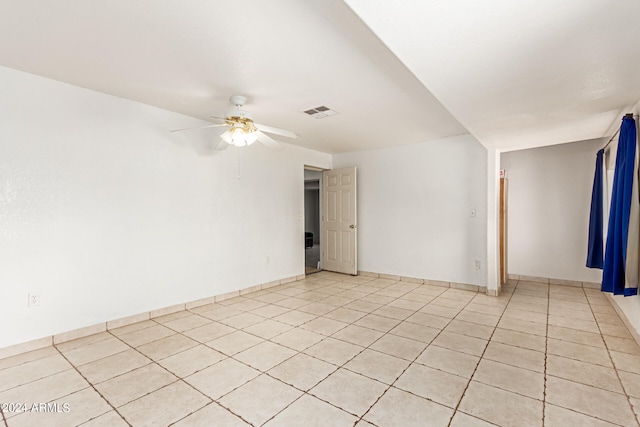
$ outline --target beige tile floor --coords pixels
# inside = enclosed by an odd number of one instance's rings
[[[299,281],[143,322],[0,361],[0,402],[4,402],[3,421],[7,426],[168,426],[427,426],[637,426],[640,415],[640,349],[605,297],[597,290],[521,282],[507,286],[498,298],[468,291],[360,276],[355,277],[323,272]],[[47,403],[41,412],[19,412],[22,404]]]

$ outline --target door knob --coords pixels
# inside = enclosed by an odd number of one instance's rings
[[[354,229],[355,229],[355,224],[354,226],[353,224],[349,226],[349,228]]]

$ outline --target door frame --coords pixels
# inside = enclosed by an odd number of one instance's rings
[[[322,172],[330,169],[304,164],[303,167],[303,175],[305,170],[316,172],[320,172],[319,183],[319,202],[318,207],[319,211],[318,213],[320,224],[319,228],[321,233],[318,237],[319,241],[320,259],[319,271],[323,271],[324,261],[324,246],[323,231],[322,220],[323,196],[322,198],[323,187]],[[304,238],[304,221],[306,217],[306,213],[304,203],[305,190],[304,179],[304,174],[303,176],[303,183],[302,187],[303,197],[303,213],[302,217],[303,225],[303,240]],[[303,271],[306,271],[306,258],[303,251]]]
[[[506,211],[505,196],[506,198],[505,177],[500,177],[499,199],[499,234],[500,238],[499,245],[500,256],[499,265],[499,285],[501,286],[506,283],[506,221]]]
[[[509,239],[508,229],[509,229],[508,221],[509,211],[508,207],[509,199],[509,180],[506,171],[503,176],[500,177],[499,184],[499,259],[499,287],[507,284],[509,277],[508,249]]]

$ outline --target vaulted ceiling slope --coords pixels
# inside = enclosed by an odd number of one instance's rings
[[[640,3],[635,0],[537,0],[532,2],[449,0],[404,0],[398,3],[379,0],[268,1],[248,0],[237,2],[202,0],[138,0],[121,3],[107,0],[3,0],[0,4],[0,65],[207,120],[229,108],[228,96],[241,93],[249,98],[245,107],[258,122],[293,130],[301,136],[292,143],[321,151],[337,153],[425,141],[471,132],[485,145],[506,150],[601,137],[610,134],[624,112],[640,98]],[[323,104],[340,114],[318,120],[306,115],[303,111]],[[167,130],[183,127],[186,123],[167,123]]]
[[[611,135],[619,125],[621,116],[640,101],[640,0],[541,0],[529,1],[495,0],[478,1],[462,0],[403,0],[390,7],[386,0],[344,0],[377,35],[460,122],[486,146],[506,150],[586,140]]]

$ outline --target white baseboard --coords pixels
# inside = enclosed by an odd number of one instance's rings
[[[404,276],[381,273],[364,271],[358,271],[358,275],[377,278],[386,279],[416,283],[451,288],[460,289],[478,292],[486,292],[486,287],[482,286],[455,282],[442,281],[425,278],[419,278]]]

